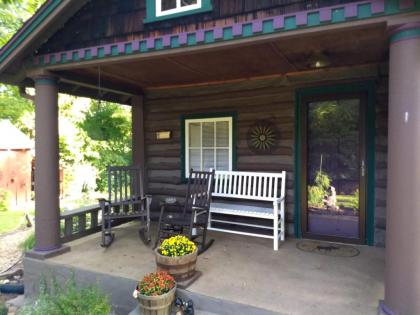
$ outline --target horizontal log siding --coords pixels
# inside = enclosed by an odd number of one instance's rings
[[[245,89],[237,91],[224,92],[222,88],[216,86],[213,90],[207,90],[205,95],[201,95],[196,91],[182,96],[163,98],[154,96],[146,98],[145,104],[146,156],[148,171],[149,191],[154,197],[155,201],[169,195],[174,195],[180,198],[184,198],[186,186],[181,183],[181,149],[180,140],[181,114],[201,113],[205,114],[221,112],[237,112],[237,132],[236,136],[237,152],[237,171],[255,171],[274,172],[287,171],[287,221],[292,227],[293,217],[293,176],[294,110],[294,88],[275,88]],[[280,136],[278,148],[270,154],[260,155],[255,154],[249,149],[247,141],[247,133],[250,127],[255,123],[256,119],[266,119],[271,121],[277,126]],[[155,132],[160,130],[172,130],[172,140],[155,141]]]
[[[180,135],[181,115],[186,114],[201,113],[205,114],[223,112],[237,112],[237,171],[248,171],[279,172],[283,170],[287,171],[287,194],[286,205],[288,229],[289,234],[293,233],[293,222],[294,206],[293,202],[294,150],[294,95],[296,87],[265,86],[258,81],[240,86],[235,89],[230,85],[172,90],[153,91],[146,95],[145,102],[146,157],[148,170],[148,192],[154,195],[154,206],[166,196],[176,196],[181,199],[184,197],[186,187],[181,181],[181,155]],[[387,116],[387,79],[385,78],[378,84],[376,100],[376,109],[377,113],[376,124],[376,177],[375,244],[384,245],[386,204]],[[249,128],[254,124],[257,119],[266,119],[272,121],[279,130],[280,136],[278,148],[270,154],[258,155],[249,150],[246,137]],[[155,132],[162,130],[172,130],[172,140],[155,141]]]
[[[341,3],[354,2],[359,0],[237,0],[212,0],[213,11],[203,14],[196,14],[144,25],[143,21],[146,16],[145,0],[94,0],[89,2],[76,14],[52,37],[38,50],[40,54],[74,49],[131,40],[140,39],[150,36],[156,36],[173,33],[194,31],[197,29],[213,27],[215,25],[222,26],[231,24],[235,22],[242,22],[249,21],[254,19],[328,6]]]

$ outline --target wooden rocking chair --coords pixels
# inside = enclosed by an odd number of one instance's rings
[[[99,201],[102,212],[102,238],[101,247],[110,247],[116,235],[112,232],[112,228],[123,223],[131,221],[135,219],[140,219],[142,224],[139,230],[139,235],[145,244],[149,243],[151,239],[150,232],[150,206],[152,198],[148,195],[144,195],[141,179],[141,172],[139,167],[125,167],[116,166],[108,168],[108,187],[109,199],[100,199]]]
[[[157,237],[155,245],[155,248],[165,239],[172,236],[181,234],[186,236],[197,244],[200,254],[209,248],[213,244],[213,239],[206,243],[207,226],[209,214],[212,187],[215,173],[213,169],[211,172],[199,171],[193,171],[191,168],[189,177],[186,197],[184,205],[176,203],[171,204],[167,203],[162,204],[158,227]]]

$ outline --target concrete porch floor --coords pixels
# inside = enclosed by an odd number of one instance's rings
[[[358,246],[361,255],[352,258],[332,257],[303,252],[296,248],[297,240],[290,238],[281,246],[278,252],[273,252],[271,240],[221,233],[210,233],[210,237],[215,239],[213,246],[199,257],[197,268],[204,274],[187,290],[201,295],[253,306],[282,314],[377,314],[378,301],[384,296],[384,250],[380,248]],[[116,228],[116,239],[109,249],[99,247],[100,239],[99,233],[70,243],[71,252],[46,260],[50,264],[63,266],[129,279],[134,281],[155,269],[155,265],[153,251],[141,242],[136,231],[137,224],[132,223]],[[130,296],[133,287],[119,288]]]

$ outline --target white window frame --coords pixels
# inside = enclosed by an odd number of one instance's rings
[[[200,147],[193,147],[193,149],[201,149],[201,171],[203,168],[203,150],[207,148],[216,148],[214,160],[216,165],[216,153],[217,149],[229,149],[229,171],[232,171],[233,165],[233,117],[228,116],[224,117],[204,118],[192,119],[185,119],[184,123],[185,133],[185,153],[185,177],[188,178],[190,169],[190,158],[189,154],[190,146],[190,141],[189,130],[190,132],[189,124],[196,123],[200,123],[201,127],[201,138],[202,136],[202,124],[206,122],[212,122],[214,123],[222,121],[228,122],[229,130],[229,147],[219,147],[215,146],[211,147],[203,147],[202,142]],[[218,128],[214,127],[214,140],[216,145],[216,129]]]
[[[202,0],[197,0],[197,3],[195,4],[190,5],[186,6],[181,6],[181,0],[176,0],[176,8],[162,11],[162,0],[156,0],[156,17],[158,17],[170,15],[184,12],[192,10],[201,9],[202,7]]]

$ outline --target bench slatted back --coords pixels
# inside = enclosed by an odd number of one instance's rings
[[[286,172],[284,171],[280,173],[263,173],[249,172],[227,171],[216,171],[215,176],[214,190],[213,191],[212,196],[217,197],[222,197],[244,199],[267,201],[272,201],[285,195]]]

